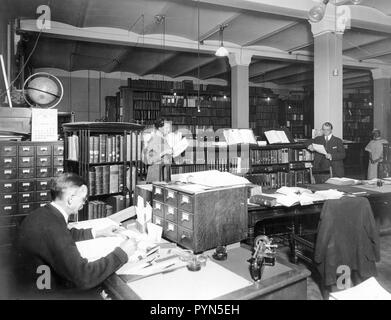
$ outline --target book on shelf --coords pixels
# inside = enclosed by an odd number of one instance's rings
[[[68,153],[67,158],[68,160],[77,161],[79,160],[79,138],[77,135],[74,135],[67,137],[67,143],[68,149],[67,147]]]
[[[120,165],[106,165],[96,166],[91,168],[88,174],[89,178],[89,185],[90,195],[103,195],[121,192],[123,192],[124,186],[124,178],[126,182],[128,189],[134,191],[136,183],[136,167],[132,165],[132,174],[131,171],[131,167],[127,164],[126,177],[124,177],[124,171],[124,167],[121,163]],[[131,180],[131,175],[133,179]]]
[[[251,174],[247,175],[247,179],[253,183],[258,185],[265,189],[276,189],[285,186],[292,187],[297,186],[303,184],[308,184],[311,182],[309,170],[296,170],[294,171],[284,172],[282,171],[270,173],[263,173]]]
[[[96,200],[92,201],[89,201],[88,206],[88,219],[92,219],[103,218],[113,214],[113,207],[110,205],[102,201]]]

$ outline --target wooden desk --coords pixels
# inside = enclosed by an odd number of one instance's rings
[[[252,285],[219,297],[215,299],[238,300],[251,300],[249,299],[264,300],[278,299],[285,300],[303,300],[307,299],[307,278],[310,274],[309,270],[294,265],[277,256],[277,264],[273,267],[266,267],[261,281]],[[250,281],[249,266],[248,260],[250,256],[250,252],[245,246],[228,250],[228,259],[225,261],[217,262],[222,266]],[[104,288],[114,299],[139,300],[140,298],[118,275],[114,274],[103,283]]]
[[[258,222],[262,228],[261,233],[266,234],[266,226],[276,219],[283,218],[287,230],[285,234],[290,237],[291,259],[295,264],[297,261],[297,254],[296,247],[293,236],[302,231],[297,229],[300,224],[300,218],[307,215],[319,216],[323,206],[323,202],[312,204],[313,205],[303,206],[298,205],[290,207],[281,207],[248,206],[248,238],[246,241],[249,245],[253,244],[255,237],[255,227]],[[356,186],[338,186],[327,184],[314,184],[305,186],[314,192],[319,190],[336,189],[343,192],[352,194],[359,192],[367,192],[363,196],[367,197],[371,205],[380,235],[386,235],[391,233],[391,186],[378,187],[376,186],[363,188]]]

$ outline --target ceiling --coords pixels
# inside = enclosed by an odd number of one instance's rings
[[[172,36],[195,41],[204,39],[218,43],[218,33],[215,32],[220,24],[228,24],[224,32],[224,42],[228,47],[232,44],[246,48],[253,47],[269,49],[287,54],[299,54],[310,57],[313,55],[313,38],[310,26],[307,20],[266,13],[187,0],[171,0],[167,1],[147,0],[50,0],[51,20],[80,28],[105,27],[135,33],[141,36],[139,43],[134,46],[82,41],[77,39],[54,38],[45,34],[41,35],[30,62],[34,68],[51,67],[70,71],[79,70],[96,70],[109,73],[117,71],[130,72],[141,76],[160,74],[174,78],[181,77],[192,77],[204,80],[213,79],[230,80],[230,67],[227,58],[217,58],[210,52],[197,52],[193,50],[173,50],[165,48],[165,38]],[[279,86],[308,88],[313,86],[313,64],[310,60],[306,62],[266,58],[262,56],[253,56],[249,69],[250,82],[261,85],[271,83]],[[361,29],[354,27],[345,31],[343,38],[343,53],[345,57],[360,61],[376,61],[391,65],[391,39],[390,34]],[[344,87],[350,89],[371,87],[371,71],[350,67],[344,67]],[[37,17],[36,8],[43,0],[8,0],[15,17],[33,19]],[[389,15],[391,14],[391,0],[367,0],[362,4],[374,7]],[[142,35],[157,35],[157,43],[154,47],[144,46]],[[36,34],[28,35],[27,53],[31,52],[35,44]],[[165,23],[156,21],[155,15],[165,15]]]

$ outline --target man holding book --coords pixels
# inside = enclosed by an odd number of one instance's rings
[[[322,126],[322,135],[315,137],[312,142],[308,147],[309,150],[315,153],[314,156],[314,173],[320,173],[316,182],[317,183],[323,183],[331,175],[334,177],[344,177],[344,167],[343,160],[346,155],[344,146],[342,140],[332,134],[333,126],[330,122],[325,122]],[[328,172],[327,175],[323,173]]]
[[[34,211],[24,219],[20,227],[17,244],[18,250],[16,272],[18,276],[19,294],[23,294],[28,298],[67,298],[71,297],[76,298],[86,297],[86,291],[89,298],[98,296],[94,289],[108,277],[122,266],[136,250],[137,246],[134,240],[124,240],[120,246],[106,256],[90,263],[80,255],[75,242],[103,236],[113,236],[115,231],[113,227],[95,231],[91,229],[68,229],[67,225],[69,216],[81,210],[86,202],[88,191],[85,181],[79,176],[73,173],[64,173],[52,181],[51,193],[53,201],[45,206]],[[39,276],[46,277],[44,282],[40,280]],[[47,274],[43,275],[44,270],[49,270]]]

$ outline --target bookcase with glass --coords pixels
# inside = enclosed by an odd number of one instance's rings
[[[65,137],[65,151],[64,168],[65,172],[75,172],[86,180],[89,191],[88,203],[84,207],[76,219],[83,220],[106,217],[127,207],[132,205],[135,187],[139,176],[143,175],[145,169],[141,162],[142,142],[141,131],[145,128],[141,125],[131,123],[101,122],[76,122],[63,125]]]

